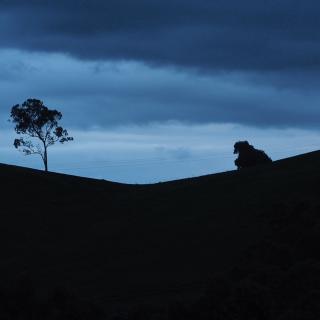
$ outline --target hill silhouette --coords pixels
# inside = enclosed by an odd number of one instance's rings
[[[0,284],[4,288],[16,285],[22,279],[28,279],[39,295],[43,295],[58,287],[75,292],[80,299],[85,299],[112,311],[142,303],[153,304],[165,304],[178,297],[187,300],[199,296],[209,279],[218,274],[230,272],[236,267],[249,263],[252,268],[259,263],[263,265],[269,256],[261,249],[267,241],[277,244],[277,248],[285,242],[286,233],[277,232],[290,225],[291,231],[286,230],[288,238],[305,223],[311,228],[319,223],[317,212],[320,208],[319,186],[320,176],[320,151],[306,154],[247,169],[149,185],[129,185],[54,173],[50,173],[8,165],[0,165],[1,191],[0,239],[1,243]],[[311,251],[309,242],[302,242],[293,257]],[[277,264],[281,263],[280,254],[274,258],[274,250],[267,246]],[[311,253],[304,258],[320,259]]]

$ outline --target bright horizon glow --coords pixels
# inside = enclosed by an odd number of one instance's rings
[[[239,140],[247,140],[257,148],[265,151],[272,159],[276,160],[319,149],[320,135],[317,131],[290,129],[258,129],[250,127],[228,124],[188,125],[176,122],[161,124],[154,124],[146,126],[140,126],[120,127],[111,129],[83,131],[69,129],[70,135],[74,136],[75,141],[49,148],[49,171],[125,183],[152,183],[192,177],[237,169],[234,165],[233,144]],[[12,145],[15,134],[13,130],[6,130],[2,135],[0,143],[0,162],[38,169],[42,169],[41,158],[36,156],[25,156],[16,150]]]

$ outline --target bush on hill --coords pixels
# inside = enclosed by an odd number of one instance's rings
[[[239,141],[235,143],[234,148],[234,154],[238,154],[238,158],[235,161],[235,165],[236,165],[238,169],[255,166],[260,164],[269,163],[273,161],[271,159],[264,151],[255,149],[253,146],[248,143],[248,141]]]

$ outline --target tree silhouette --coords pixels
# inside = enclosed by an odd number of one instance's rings
[[[239,141],[235,143],[234,148],[234,154],[238,154],[238,158],[235,161],[235,165],[236,165],[238,169],[255,166],[260,164],[272,162],[271,158],[267,155],[264,151],[255,149],[253,146],[248,143],[248,141]]]
[[[63,129],[58,123],[62,116],[60,112],[56,110],[50,110],[44,105],[42,101],[35,99],[28,99],[21,105],[16,105],[12,107],[10,116],[11,122],[15,124],[15,130],[21,137],[14,140],[14,144],[15,148],[19,149],[26,155],[37,154],[41,156],[44,164],[45,171],[48,171],[48,148],[58,142],[62,143],[73,140],[73,137],[69,137],[67,130]],[[40,140],[40,143],[35,143],[35,140]]]

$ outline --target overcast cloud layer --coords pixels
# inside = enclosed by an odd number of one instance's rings
[[[14,48],[41,51],[68,53],[86,59],[117,59],[134,60],[210,69],[235,70],[312,70],[319,68],[320,56],[320,22],[319,18],[320,4],[317,0],[302,1],[298,0],[263,1],[249,0],[198,0],[141,0],[137,1],[127,0],[1,0],[0,5],[0,35],[2,48]]]
[[[199,123],[224,122],[260,126],[293,127],[317,127],[320,120],[319,96],[320,62],[320,2],[313,0],[252,1],[170,0],[165,1],[149,0],[134,1],[130,0],[0,0],[0,80],[5,94],[1,97],[4,106],[20,103],[28,97],[39,97],[69,112],[77,110],[77,118],[73,118],[75,125],[83,125],[83,118],[89,126],[114,124],[160,122],[173,120]]]
[[[314,81],[314,87],[302,88],[284,74],[271,81],[262,75],[236,72],[207,74],[196,73],[186,70],[163,67],[151,67],[141,63],[120,61],[98,62],[82,61],[60,54],[27,53],[14,50],[1,50],[0,55],[0,86],[2,90],[0,116],[7,119],[10,109],[14,104],[21,103],[28,97],[36,97],[43,100],[50,107],[62,111],[67,125],[82,128],[115,126],[125,124],[142,124],[158,122],[177,121],[189,123],[238,123],[262,127],[297,127],[318,128],[320,116],[318,80]]]

